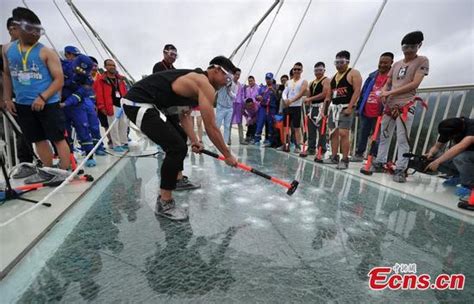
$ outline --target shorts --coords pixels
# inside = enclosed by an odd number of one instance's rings
[[[18,121],[23,133],[29,142],[38,142],[46,140],[53,142],[57,142],[65,139],[65,118],[64,113],[60,108],[59,103],[52,103],[50,104],[46,104],[43,110],[38,112],[31,109],[31,105],[16,104],[16,106],[18,117]]]
[[[301,126],[301,106],[297,106],[293,107],[289,107],[285,109],[284,110],[284,114],[287,115],[289,115],[290,126],[293,128],[300,128]],[[284,122],[284,126],[286,127],[287,126],[286,119],[287,119],[285,115]]]
[[[337,128],[340,129],[351,129],[353,120],[353,112],[352,114],[348,116],[344,115],[341,110],[341,112],[337,120],[335,122],[333,113],[330,112],[329,115],[328,124],[328,128],[333,129]],[[337,125],[336,127],[336,123],[337,121]]]

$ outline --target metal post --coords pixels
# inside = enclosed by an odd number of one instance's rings
[[[424,146],[423,144],[422,154],[424,154],[427,148],[428,143],[430,138],[430,136],[433,126],[439,104],[441,98],[442,92],[439,92],[436,100],[434,109],[432,115],[426,138],[425,139]]]

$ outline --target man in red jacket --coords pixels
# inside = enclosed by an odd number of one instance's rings
[[[97,75],[97,79],[95,81],[93,86],[96,96],[97,105],[98,111],[106,115],[110,127],[115,118],[115,114],[121,109],[120,100],[127,92],[124,77],[117,73],[115,62],[111,59],[106,59],[104,62],[105,73]],[[127,127],[128,127],[125,115],[121,115],[116,124],[112,128],[110,133],[112,138],[113,150],[116,152],[124,152],[128,147]]]

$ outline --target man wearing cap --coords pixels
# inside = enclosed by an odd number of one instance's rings
[[[183,170],[183,162],[187,153],[186,139],[190,139],[193,152],[198,153],[204,148],[194,131],[190,114],[191,107],[199,105],[207,135],[219,151],[223,154],[228,165],[235,166],[237,162],[226,144],[222,135],[216,125],[213,105],[216,91],[232,82],[233,74],[237,69],[230,60],[222,55],[211,60],[206,71],[199,69],[181,69],[165,71],[153,74],[135,83],[130,90],[121,101],[125,114],[150,139],[161,146],[166,153],[161,169],[160,194],[158,198],[155,213],[173,220],[184,220],[188,219],[187,209],[177,207],[171,192],[176,188],[177,178],[180,179],[179,172]],[[170,112],[179,112],[179,122],[167,118]]]
[[[383,164],[387,162],[388,154],[393,133],[396,129],[398,155],[393,180],[400,183],[406,182],[406,171],[408,164],[408,159],[402,156],[410,151],[409,133],[414,117],[416,103],[414,99],[416,95],[416,90],[419,86],[429,71],[429,61],[427,57],[416,55],[424,40],[423,33],[419,31],[415,31],[407,34],[401,41],[401,47],[404,54],[404,59],[394,63],[389,73],[387,81],[380,94],[381,99],[384,104],[384,114],[381,125],[381,130],[379,146],[376,160],[372,165],[371,171],[376,172],[383,172]]]
[[[176,68],[172,65],[176,60],[178,56],[177,50],[175,46],[171,44],[167,44],[164,46],[163,53],[163,60],[155,64],[152,72],[155,73],[162,71],[175,69]]]
[[[449,118],[440,122],[438,126],[439,137],[435,144],[426,155],[427,159],[434,159],[426,168],[433,171],[438,171],[447,174],[452,177],[442,184],[449,186],[455,186],[461,183],[461,187],[457,189],[456,194],[462,197],[468,197],[471,191],[474,187],[474,120],[463,117],[458,118]],[[440,153],[450,141],[452,143],[451,148],[444,153]]]
[[[268,147],[272,145],[271,139],[273,138],[273,122],[275,114],[277,114],[278,110],[277,89],[273,82],[274,82],[274,75],[270,72],[265,75],[266,86],[260,87],[258,94],[256,99],[259,104],[259,108],[257,116],[257,125],[255,139],[255,144],[259,146],[261,139],[264,125],[266,129],[266,137],[264,142],[264,146]]]

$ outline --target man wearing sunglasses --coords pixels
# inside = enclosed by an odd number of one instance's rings
[[[213,106],[217,90],[231,84],[233,76],[237,69],[229,59],[223,56],[218,56],[211,60],[206,71],[199,69],[179,69],[160,72],[151,75],[135,83],[121,102],[126,116],[146,135],[157,144],[161,146],[166,153],[161,169],[160,194],[158,198],[155,212],[159,215],[174,220],[188,220],[187,210],[177,207],[171,193],[176,188],[179,172],[183,170],[183,162],[187,153],[186,140],[190,139],[193,152],[198,153],[204,148],[195,134],[190,113],[192,107],[199,106],[204,125],[208,136],[219,151],[223,154],[228,165],[234,166],[238,163],[227,146],[219,129],[217,128]],[[179,113],[179,122],[168,118],[170,113]]]
[[[173,63],[177,60],[178,56],[177,50],[175,46],[171,44],[167,44],[164,46],[163,53],[163,60],[155,64],[153,68],[153,73],[156,73],[162,71],[176,69],[174,68]]]
[[[376,172],[383,172],[383,165],[387,162],[388,154],[392,136],[396,128],[398,155],[393,180],[400,183],[406,182],[406,170],[408,166],[408,158],[402,156],[410,151],[409,133],[414,117],[416,104],[414,100],[417,89],[429,71],[429,61],[427,57],[423,56],[418,56],[417,53],[422,44],[424,38],[423,33],[419,31],[415,31],[407,34],[401,41],[401,47],[405,58],[394,63],[389,73],[387,82],[381,92],[381,97],[384,104],[384,115],[382,119],[380,141],[376,160],[372,165],[371,171]]]
[[[324,161],[327,164],[336,164],[338,170],[343,170],[347,169],[349,164],[350,136],[350,132],[352,124],[353,115],[353,111],[360,94],[362,82],[362,78],[359,71],[349,67],[350,59],[350,52],[343,50],[336,54],[335,64],[337,72],[331,80],[331,87],[330,96],[327,97],[327,101],[331,101],[328,126],[330,130],[330,135],[332,154],[331,158]],[[338,154],[340,148],[343,156],[340,161]]]
[[[288,82],[282,95],[283,103],[287,115],[289,115],[289,119],[292,132],[294,134],[296,145],[295,143],[294,153],[299,154],[301,151],[300,145],[302,141],[301,130],[301,116],[302,98],[306,93],[308,85],[307,81],[301,78],[303,67],[302,63],[298,62],[294,64],[292,71],[293,76]],[[284,122],[286,125],[286,117]]]
[[[70,150],[64,136],[64,115],[59,106],[60,97],[59,93],[62,87],[64,80],[60,61],[55,52],[38,42],[44,30],[38,17],[29,9],[18,7],[12,11],[14,21],[20,32],[19,40],[12,42],[3,49],[3,56],[5,64],[4,71],[4,98],[8,109],[14,116],[18,115],[20,126],[28,140],[35,144],[40,159],[47,168],[52,166],[53,154],[48,140],[56,146],[60,161],[59,165],[61,169],[69,169],[69,157]],[[55,176],[45,176],[43,181],[52,180]],[[14,91],[17,100],[13,104],[12,97]]]
[[[308,96],[305,101],[306,104],[310,106],[310,110],[308,114],[309,118],[308,129],[308,155],[314,155],[316,151],[316,139],[320,134],[320,130],[322,122],[322,114],[325,99],[330,92],[330,80],[325,75],[325,64],[322,62],[317,62],[314,66],[314,71],[315,79],[310,84],[308,91]],[[326,143],[325,136],[323,136],[320,141],[324,155],[326,148]]]

